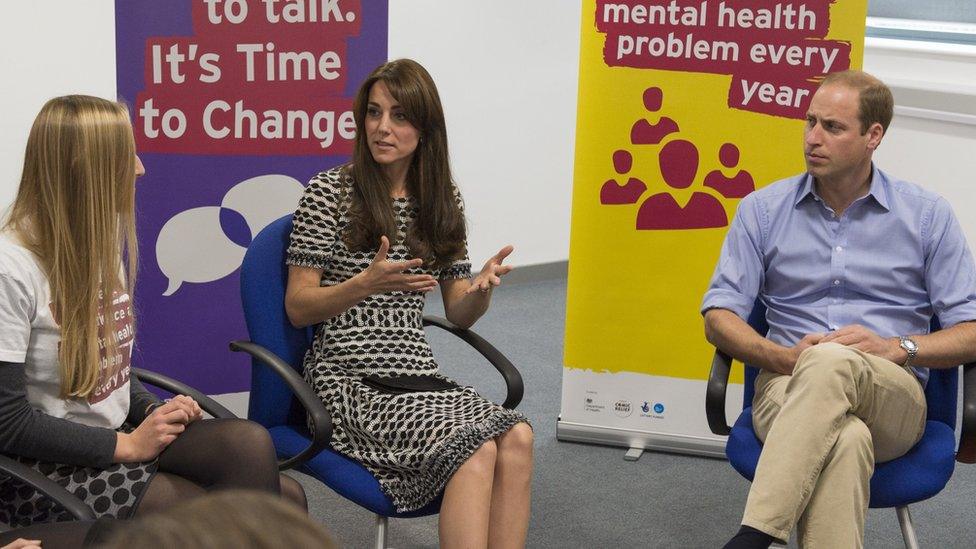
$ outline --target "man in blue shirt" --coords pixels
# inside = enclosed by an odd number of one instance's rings
[[[718,265],[702,305],[707,340],[734,357],[760,368],[753,405],[753,425],[764,446],[747,502],[741,530],[725,547],[768,547],[774,539],[786,540],[796,524],[801,545],[811,547],[861,547],[873,465],[905,454],[923,436],[926,406],[923,388],[930,368],[950,368],[976,358],[976,269],[962,231],[947,202],[935,194],[885,174],[873,165],[872,156],[887,130],[894,109],[890,90],[873,76],[857,71],[829,74],[811,100],[804,135],[805,174],[771,184],[743,199],[724,243]],[[744,322],[758,297],[767,308],[769,334],[764,338]],[[937,316],[945,329],[928,334],[931,316]]]

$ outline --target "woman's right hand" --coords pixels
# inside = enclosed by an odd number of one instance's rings
[[[140,462],[154,459],[184,430],[193,417],[189,404],[182,400],[171,400],[158,407],[131,433],[117,433],[117,442],[114,457],[114,462]]]
[[[9,544],[4,546],[0,549],[41,549],[41,540],[29,540],[22,538],[18,538]]]
[[[404,271],[422,266],[424,260],[416,258],[401,262],[391,262],[386,259],[390,245],[387,236],[382,236],[379,249],[368,268],[358,275],[362,283],[370,295],[395,291],[408,292],[428,292],[434,290],[438,285],[437,281],[433,276],[424,274],[405,274]]]

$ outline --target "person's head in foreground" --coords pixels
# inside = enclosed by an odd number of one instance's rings
[[[313,521],[303,510],[281,498],[266,493],[254,491],[228,490],[213,493],[193,499],[170,510],[148,515],[120,526],[100,548],[107,549],[124,549],[140,547],[151,547],[161,549],[247,549],[318,548],[331,549],[337,547],[325,527]]]

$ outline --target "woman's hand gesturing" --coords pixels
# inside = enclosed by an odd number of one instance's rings
[[[379,249],[375,255],[369,267],[358,275],[368,291],[370,295],[395,291],[408,292],[428,292],[433,290],[438,286],[437,281],[433,276],[424,274],[405,274],[406,270],[422,266],[423,260],[416,258],[401,262],[392,262],[387,259],[390,244],[387,236],[382,236]]]
[[[504,260],[513,252],[514,248],[512,245],[507,245],[487,261],[479,274],[471,280],[471,284],[465,293],[468,294],[478,291],[485,292],[489,292],[492,288],[501,284],[501,277],[507,274],[513,270],[512,266],[502,264]]]

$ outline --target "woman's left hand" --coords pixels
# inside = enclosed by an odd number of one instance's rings
[[[479,274],[471,280],[471,284],[465,293],[470,294],[478,291],[485,292],[489,292],[493,287],[501,284],[501,277],[507,274],[513,270],[512,266],[502,264],[505,258],[513,252],[514,248],[512,245],[507,245],[487,261]]]
[[[191,423],[202,418],[203,412],[199,405],[192,397],[185,395],[177,395],[168,401],[176,404],[187,413],[188,420],[187,424]]]

